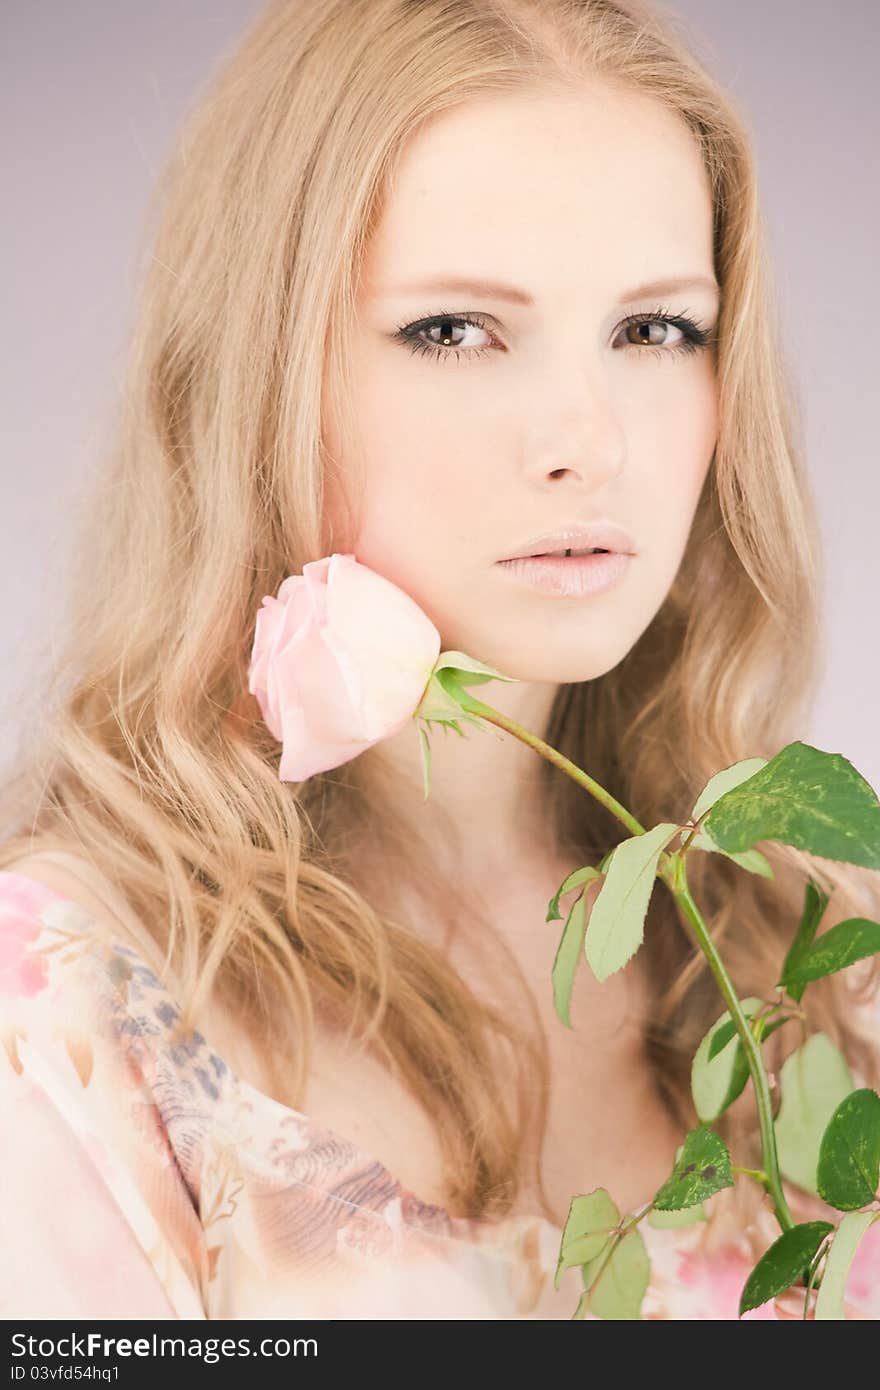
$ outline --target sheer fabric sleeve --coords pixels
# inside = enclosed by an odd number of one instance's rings
[[[34,881],[6,872],[0,880],[0,1319],[204,1319],[205,1238],[197,1207],[169,1141],[165,1123],[144,1075],[138,1023],[121,1008],[117,974],[123,957],[105,950],[78,909]]]

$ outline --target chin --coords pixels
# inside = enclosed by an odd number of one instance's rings
[[[622,652],[613,659],[602,660],[579,653],[570,653],[553,661],[546,656],[527,662],[519,661],[516,669],[497,667],[518,680],[538,683],[571,684],[598,679],[616,666],[626,653]]]
[[[585,639],[570,638],[562,642],[531,642],[526,646],[520,641],[498,643],[498,632],[481,640],[472,633],[458,634],[454,640],[443,640],[442,649],[462,651],[514,680],[522,682],[560,684],[575,683],[597,679],[618,665],[630,649],[618,640],[611,644],[601,644]],[[484,684],[485,696],[479,695],[479,687],[475,687],[474,694],[491,704],[492,681]]]

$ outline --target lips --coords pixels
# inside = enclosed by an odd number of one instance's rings
[[[607,548],[599,547],[591,548],[569,548],[540,552],[536,555],[529,558],[538,558],[551,557],[555,558],[578,557],[598,553],[610,553]]]
[[[621,580],[627,572],[633,558],[629,553],[604,551],[581,555],[549,555],[521,556],[500,562],[498,568],[518,584],[548,595],[563,598],[583,598],[603,592]]]
[[[567,553],[574,555],[586,553],[597,550],[611,553],[636,554],[636,546],[632,535],[621,525],[607,518],[589,521],[573,520],[558,527],[554,530],[535,535],[506,555],[504,560],[545,556],[558,556],[565,559]]]

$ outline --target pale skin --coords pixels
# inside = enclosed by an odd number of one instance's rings
[[[409,146],[363,268],[358,327],[348,352],[358,435],[356,448],[365,481],[357,523],[348,530],[330,494],[334,549],[346,548],[412,595],[439,628],[444,649],[460,649],[518,679],[518,684],[490,683],[473,691],[531,730],[541,733],[558,684],[595,678],[616,666],[656,615],[679,567],[718,431],[714,351],[674,352],[686,339],[682,329],[655,319],[646,347],[636,327],[619,327],[627,313],[649,313],[659,305],[714,329],[720,303],[713,269],[711,196],[697,147],[683,123],[649,100],[593,84],[578,94],[488,98],[442,114]],[[438,738],[430,802],[424,806],[417,736],[410,728],[381,745],[381,753],[400,774],[400,793],[426,824],[442,807],[461,829],[454,868],[476,882],[524,853],[532,859],[541,836],[522,791],[536,775],[535,754],[505,734]],[[632,533],[639,553],[621,583],[601,595],[564,599],[518,589],[496,563],[534,535],[570,521],[615,519]],[[393,338],[397,327],[444,312],[479,315],[487,327],[455,326],[455,344],[441,357],[421,355]],[[496,294],[444,288],[418,293],[400,287],[453,275],[504,282],[530,294],[532,305],[509,304]],[[673,277],[710,282],[675,293],[627,295],[636,286]],[[341,450],[336,422],[328,411],[324,436],[331,453]],[[437,325],[418,334],[418,342],[438,344]]]
[[[474,687],[473,694],[541,734],[558,684],[598,677],[619,663],[657,613],[679,568],[718,432],[715,349],[677,352],[687,334],[669,319],[685,316],[711,332],[717,326],[720,298],[713,265],[711,193],[695,142],[681,121],[650,100],[594,83],[577,94],[487,98],[441,115],[409,145],[362,270],[357,330],[348,350],[358,437],[343,436],[328,411],[324,437],[345,471],[355,449],[364,485],[350,523],[331,491],[332,549],[349,551],[407,591],[434,620],[446,649],[459,649],[518,679]],[[438,841],[438,856],[459,883],[488,896],[494,921],[534,988],[551,1046],[553,1077],[545,1172],[560,1223],[572,1194],[603,1183],[624,1206],[646,1200],[667,1175],[682,1135],[655,1094],[639,1044],[647,982],[638,964],[601,985],[581,971],[569,1031],[553,1016],[549,980],[559,933],[544,925],[547,901],[570,868],[549,842],[532,788],[538,772],[536,755],[511,735],[466,729],[467,741],[439,731],[432,739],[432,791],[425,803],[416,727],[382,743],[378,751],[397,773],[400,803],[430,831],[445,812],[459,832],[448,857]],[[514,587],[496,563],[534,535],[571,521],[615,520],[634,536],[638,553],[622,581],[602,594],[562,599]],[[347,1066],[320,1096],[340,1125],[363,1113],[362,1092]],[[418,340],[436,347],[442,334],[431,315],[452,319],[454,345],[436,357],[413,352],[393,335],[400,327],[422,322]],[[455,288],[450,278],[501,282],[529,295],[531,304],[511,303],[495,290]],[[684,289],[633,293],[637,286],[676,279]],[[647,337],[622,321],[633,313],[653,323]],[[472,961],[459,964],[478,983]],[[434,290],[407,289],[432,280]]]
[[[542,732],[558,684],[596,678],[619,663],[657,613],[678,570],[718,432],[714,351],[679,352],[684,330],[652,315],[659,305],[713,329],[720,304],[713,271],[711,197],[695,143],[683,125],[654,103],[595,84],[577,94],[488,98],[440,115],[409,146],[369,251],[358,303],[358,327],[348,351],[365,487],[355,533],[334,525],[333,550],[349,551],[410,593],[440,629],[443,649],[460,649],[517,679],[475,687],[473,692],[534,732]],[[625,1211],[646,1200],[667,1175],[682,1133],[661,1105],[641,1051],[641,1019],[649,985],[637,964],[600,985],[583,970],[575,991],[570,1032],[553,1015],[549,981],[559,931],[544,921],[548,899],[571,868],[549,843],[531,789],[538,772],[536,754],[508,735],[468,728],[468,738],[434,735],[431,800],[425,802],[415,725],[378,748],[396,774],[401,804],[430,831],[443,812],[459,829],[447,869],[461,886],[485,897],[494,922],[534,989],[551,1049],[551,1090],[544,1173],[556,1220],[563,1224],[571,1196],[603,1184]],[[319,1035],[304,1111],[348,1138],[424,1199],[448,1205],[434,1123],[401,1084],[365,1054],[342,1054],[331,1038]],[[560,599],[514,587],[495,563],[538,532],[571,522],[605,517],[628,528],[639,551],[620,585],[587,599]],[[487,327],[458,326],[448,360],[418,355],[392,337],[400,326],[441,313],[479,316]],[[271,1087],[262,1059],[235,1022],[218,1011],[203,1020],[203,1032],[242,1076],[263,1090]],[[532,304],[511,303],[488,290],[403,291],[404,284],[451,276],[503,282],[531,296]],[[107,913],[58,867],[25,861],[20,868]],[[634,287],[672,277],[689,282],[684,290],[630,294]],[[347,466],[335,420],[326,414],[325,443]],[[452,953],[474,987],[491,992],[491,980]],[[640,312],[654,324],[647,339],[622,320]],[[527,1190],[516,1209],[535,1214],[537,1198]]]

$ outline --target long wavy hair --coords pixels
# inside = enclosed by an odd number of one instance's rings
[[[331,397],[348,411],[345,365],[359,266],[401,152],[422,123],[449,107],[492,92],[573,91],[594,77],[653,98],[684,120],[702,152],[714,199],[715,268],[723,294],[718,343],[720,432],[680,571],[657,616],[624,659],[602,678],[560,686],[544,736],[606,786],[645,823],[685,819],[709,775],[745,756],[770,757],[802,730],[816,682],[820,632],[819,538],[768,270],[750,132],[725,91],[697,58],[676,15],[625,0],[275,0],[262,11],[195,103],[155,187],[128,374],[99,468],[82,495],[70,563],[68,610],[54,635],[51,666],[22,696],[34,712],[3,790],[1,867],[38,850],[74,850],[114,884],[149,930],[193,1026],[213,990],[234,1008],[273,1068],[275,1092],[296,1108],[304,1094],[319,1017],[386,1060],[434,1120],[453,1208],[486,1220],[512,1210],[529,1171],[552,1220],[540,1173],[540,1137],[546,1122],[549,1054],[536,1006],[522,1015],[470,987],[410,920],[387,910],[366,861],[394,866],[395,881],[456,932],[480,917],[475,905],[439,876],[430,843],[396,812],[394,791],[369,751],[342,768],[295,785],[278,780],[279,751],[246,690],[256,611],[284,577],[332,550],[324,503],[333,462],[322,445],[322,411]],[[832,891],[828,923],[876,905],[877,876],[771,844],[774,882],[743,871],[721,854],[689,855],[691,885],[742,996],[770,991],[799,915],[808,871]],[[645,929],[653,992],[644,1049],[659,1092],[684,1131],[696,1122],[689,1088],[692,1053],[724,1004],[673,898],[658,884]],[[851,1007],[877,985],[874,967],[811,985],[802,1032],[825,1030],[869,1084],[877,1074],[877,1054]],[[574,862],[594,863],[625,834],[604,809],[544,762],[547,810]],[[760,1164],[755,1107],[743,1097],[717,1124],[742,1164]],[[495,975],[528,1002],[529,986],[510,957]],[[765,1046],[772,1069],[798,1040],[783,1028]],[[737,1184],[737,1220],[756,1204],[755,1185]],[[488,920],[477,934],[505,954]],[[724,1212],[725,1192],[707,1210]]]

